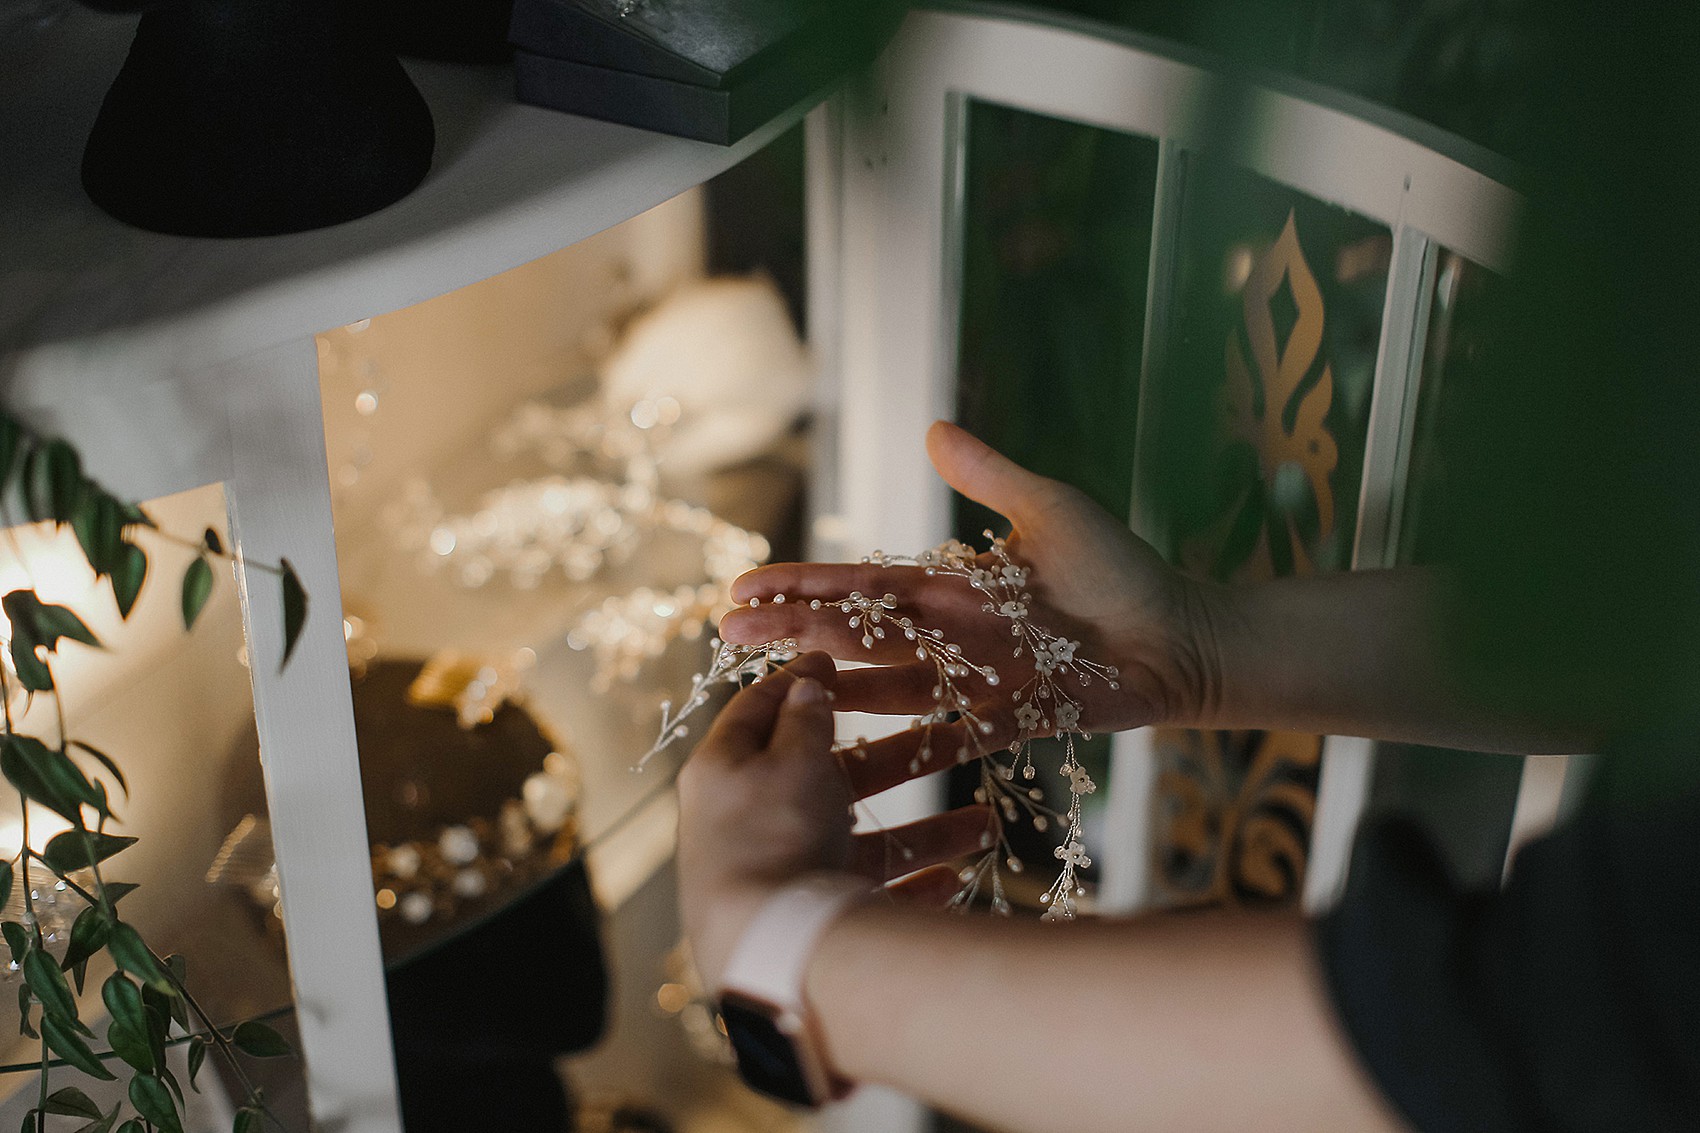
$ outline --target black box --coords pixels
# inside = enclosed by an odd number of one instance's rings
[[[636,0],[516,0],[509,34],[515,53],[517,96],[522,102],[719,144],[731,144],[811,94],[870,62],[899,22],[904,6],[895,0]]]

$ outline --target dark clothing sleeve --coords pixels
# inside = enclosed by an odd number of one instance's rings
[[[1700,792],[1657,797],[1608,785],[1602,801],[1520,853],[1506,889],[1473,894],[1456,889],[1432,846],[1414,825],[1396,820],[1373,823],[1360,836],[1343,901],[1316,927],[1323,966],[1340,1017],[1373,1079],[1410,1124],[1422,1133],[1489,1133],[1700,1130]]]

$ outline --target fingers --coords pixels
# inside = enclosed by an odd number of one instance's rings
[[[1028,471],[959,427],[949,422],[936,421],[925,436],[928,455],[941,477],[961,494],[1002,514],[1018,527],[1029,526],[1033,520],[1042,517],[1044,510],[1055,497],[1055,482]]]
[[[834,690],[834,705],[837,710],[890,715],[920,715],[931,711],[936,705],[934,690],[938,685],[938,668],[931,661],[848,669],[839,672]]]
[[[852,840],[851,870],[881,882],[988,848],[996,838],[995,820],[989,807],[967,806],[894,828],[855,835]]]
[[[826,691],[818,680],[800,676],[790,684],[766,749],[783,757],[818,753],[824,758],[832,745],[834,737],[833,715],[826,698]]]
[[[736,644],[757,645],[767,642],[793,638],[801,649],[821,650],[846,659],[890,664],[913,658],[915,646],[906,639],[902,628],[883,615],[880,624],[849,626],[849,615],[836,609],[810,610],[806,603],[789,602],[782,605],[737,608],[727,613],[721,620],[719,634],[724,640]],[[871,638],[871,645],[864,645],[864,638]]]
[[[777,563],[756,568],[735,579],[729,592],[735,602],[748,603],[752,598],[765,601],[776,594],[785,594],[788,601],[813,598],[838,598],[857,591],[874,596],[912,587],[926,575],[916,567],[885,567],[870,563]]]
[[[736,693],[719,714],[704,740],[703,746],[735,758],[745,758],[769,747],[780,711],[792,686],[802,677],[829,686],[833,683],[835,667],[830,657],[822,653],[809,653]]]
[[[981,615],[985,597],[960,577],[928,575],[923,568],[904,566],[881,567],[870,564],[810,564],[788,563],[762,567],[738,577],[731,590],[735,600],[753,603],[730,611],[720,622],[719,635],[729,642],[752,645],[791,637],[807,648],[823,648],[843,657],[889,662],[901,659],[914,650],[893,620],[904,616],[951,633],[954,628],[983,630]],[[878,610],[880,620],[870,627],[858,611],[836,605],[853,594],[890,599],[896,607]],[[874,638],[871,646],[863,646],[864,637]]]
[[[891,883],[885,887],[887,893],[899,903],[921,906],[942,906],[948,904],[962,888],[962,883],[955,870],[948,866],[936,865]]]
[[[1007,722],[995,718],[987,720],[993,731],[980,733],[978,747],[967,734],[967,725],[961,722],[918,726],[843,752],[843,763],[850,780],[853,798],[865,798],[920,776],[947,769],[963,761],[962,751],[966,750],[970,756],[1005,746],[1014,736]]]

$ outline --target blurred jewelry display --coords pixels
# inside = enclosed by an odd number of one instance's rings
[[[526,649],[511,659],[483,659],[445,650],[422,665],[379,661],[356,687],[357,726],[367,720],[384,725],[376,738],[386,751],[373,750],[376,728],[361,728],[362,764],[422,763],[437,772],[434,783],[406,773],[393,786],[394,800],[369,792],[368,807],[388,806],[372,824],[376,831],[412,829],[416,836],[377,841],[370,847],[374,894],[381,926],[393,919],[413,928],[452,921],[471,908],[539,877],[570,859],[578,845],[577,809],[582,790],[576,755],[513,699],[533,658]],[[267,819],[247,813],[227,837],[207,873],[208,883],[242,888],[259,906],[280,916],[277,871]],[[517,794],[500,800],[493,810],[446,822],[427,822],[423,832],[412,815],[444,812],[450,771],[469,782],[512,775],[528,767]],[[362,698],[362,686],[375,679],[375,692]],[[443,714],[452,714],[452,726],[432,722]]]
[[[425,481],[411,483],[396,516],[397,539],[431,569],[446,570],[459,585],[476,588],[499,578],[518,589],[533,589],[554,571],[570,582],[587,582],[607,566],[624,562],[652,539],[685,538],[700,558],[700,582],[662,591],[643,586],[587,612],[567,632],[572,648],[593,651],[598,689],[635,676],[645,661],[660,655],[673,640],[700,638],[705,626],[732,608],[729,589],[734,578],[765,561],[770,553],[766,538],[720,519],[706,509],[660,495],[656,441],[680,415],[678,401],[666,396],[637,401],[616,414],[597,406],[558,408],[535,402],[524,405],[492,436],[493,452],[508,459],[530,452],[561,473],[512,482],[485,494],[471,514],[449,515]]]
[[[1099,679],[1118,690],[1118,671],[1078,655],[1079,643],[1054,633],[1030,619],[1030,569],[1011,559],[1004,541],[987,532],[991,550],[983,557],[957,540],[916,556],[896,556],[877,551],[862,561],[879,566],[920,566],[927,574],[959,578],[985,597],[982,613],[1011,621],[1012,659],[1030,658],[1033,674],[1011,694],[1017,733],[1003,755],[985,746],[994,724],[976,713],[962,682],[975,675],[992,687],[1002,682],[995,666],[969,658],[961,646],[901,610],[894,594],[876,596],[855,592],[837,599],[808,599],[810,611],[847,615],[849,629],[862,631],[862,645],[870,649],[890,634],[900,634],[915,647],[915,657],[935,666],[934,708],[911,722],[924,736],[909,771],[919,774],[939,756],[933,746],[935,729],[959,721],[961,738],[949,754],[957,764],[978,760],[982,777],[974,799],[995,809],[1000,833],[987,839],[987,854],[960,874],[963,886],[951,903],[965,909],[986,892],[993,912],[1009,913],[999,864],[1018,874],[1024,869],[1002,829],[1024,819],[1042,833],[1054,822],[1063,828],[1063,842],[1052,852],[1061,865],[1057,879],[1041,897],[1045,920],[1073,919],[1084,891],[1076,872],[1092,865],[1080,833],[1081,798],[1097,787],[1076,756],[1075,736],[1087,736],[1079,727],[1081,707],[1061,678],[1083,687]],[[678,709],[664,701],[658,738],[637,764],[640,769],[655,755],[690,733],[686,720],[707,703],[712,688],[721,683],[743,684],[796,657],[796,640],[782,639],[750,647],[718,642],[711,668],[694,678],[690,693]],[[1060,812],[1045,805],[1043,789],[1029,784],[1037,775],[1031,752],[1033,740],[1052,734],[1064,739],[1064,751],[1057,773],[1069,781],[1069,805]],[[840,759],[866,758],[865,739],[837,748]],[[776,593],[770,601],[783,605],[788,596]]]

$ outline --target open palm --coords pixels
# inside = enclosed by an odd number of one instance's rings
[[[1116,681],[1092,680],[1067,689],[1080,706],[1080,730],[1112,731],[1154,723],[1180,723],[1200,719],[1214,681],[1206,586],[1170,567],[1154,550],[1076,489],[1027,471],[954,425],[939,421],[929,432],[926,445],[935,467],[952,488],[1009,518],[1013,528],[1007,550],[1028,572],[1028,621],[1078,644],[1078,656],[1118,670]],[[984,739],[1001,746],[1022,731],[1015,714],[1016,694],[1032,671],[1032,661],[1012,658],[1010,619],[986,610],[987,596],[959,576],[912,566],[865,564],[774,564],[746,574],[734,584],[733,596],[749,605],[729,613],[720,625],[724,639],[746,645],[793,637],[799,646],[874,665],[838,675],[835,708],[886,714],[921,714],[935,709],[936,666],[916,656],[914,644],[898,629],[897,618],[940,630],[974,666],[991,666],[1000,675],[995,685],[971,669],[961,685],[978,716],[993,727]],[[880,741],[858,772],[886,786],[906,778],[913,765],[909,750],[919,742],[913,733]],[[833,604],[853,595],[888,600],[877,627]],[[879,637],[871,629],[893,629]]]

